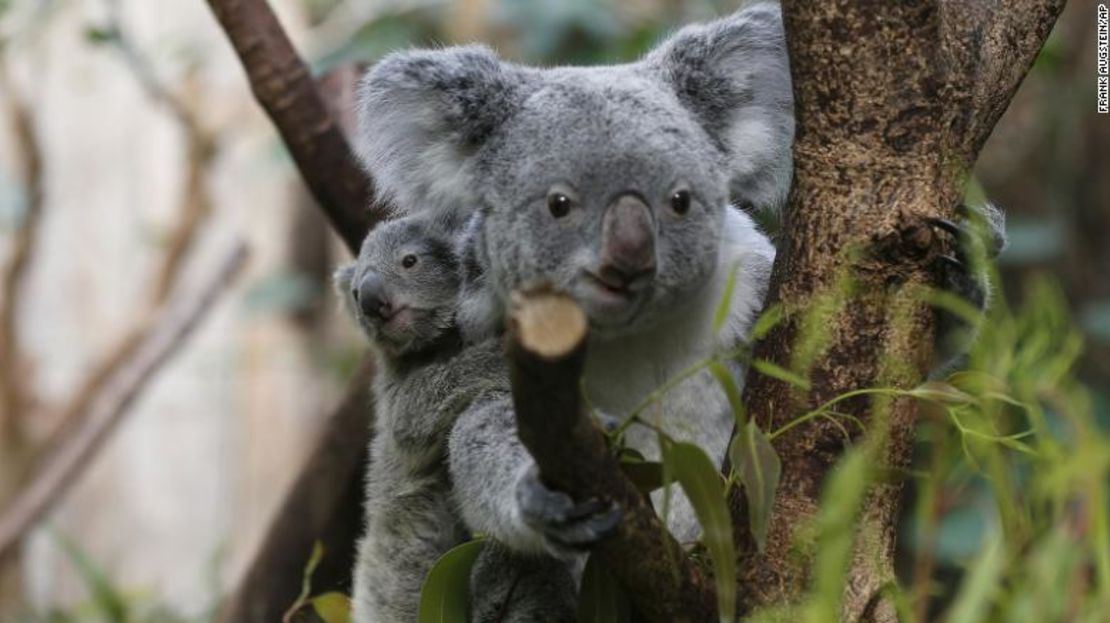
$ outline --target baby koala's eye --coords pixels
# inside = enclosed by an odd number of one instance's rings
[[[673,193],[670,198],[671,207],[674,212],[679,215],[684,215],[689,211],[691,203],[691,196],[689,191],[685,190],[680,190]]]
[[[401,263],[403,268],[411,268],[417,264],[418,260],[417,256],[413,254],[406,254],[402,259]]]
[[[551,192],[547,198],[547,205],[550,212],[555,218],[562,218],[568,215],[572,206],[572,200],[565,194],[558,192]]]

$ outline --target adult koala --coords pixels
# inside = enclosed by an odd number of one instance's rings
[[[791,175],[792,94],[779,5],[764,2],[712,23],[684,28],[637,63],[607,67],[535,69],[502,62],[484,47],[472,46],[393,54],[377,64],[363,81],[361,96],[361,155],[381,190],[399,205],[448,210],[470,205],[476,216],[474,251],[481,276],[463,315],[472,330],[499,326],[510,291],[540,279],[569,291],[589,316],[591,335],[584,387],[592,404],[605,413],[627,415],[656,387],[709,354],[734,349],[745,337],[761,304],[774,252],[768,240],[730,200],[759,209],[775,210],[785,199]],[[518,442],[508,400],[477,406],[461,417],[451,437],[449,461],[462,514],[469,526],[517,550],[563,554],[594,541],[613,520],[608,510],[579,504],[540,483],[532,459]],[[683,383],[645,416],[675,438],[695,442],[717,460],[723,459],[733,422],[727,400],[708,372]],[[700,531],[687,500],[678,495],[668,525],[680,542],[696,540]],[[734,266],[738,267],[729,322],[716,334],[711,321]],[[626,441],[649,458],[659,456],[655,432],[634,425]]]
[[[793,127],[791,84],[778,4],[760,3],[719,21],[682,29],[639,62],[607,67],[535,69],[502,62],[488,48],[473,46],[403,52],[386,57],[369,72],[362,85],[360,154],[379,187],[401,209],[470,210],[473,215],[475,264],[463,319],[474,333],[497,329],[510,291],[535,281],[549,281],[571,293],[587,313],[592,333],[584,385],[591,403],[606,414],[626,415],[663,382],[715,352],[733,350],[746,336],[762,302],[774,250],[746,213],[730,206],[730,200],[758,209],[777,210],[789,189]],[[517,439],[511,403],[502,398],[477,405],[461,416],[450,438],[449,462],[462,515],[472,530],[488,534],[515,551],[565,555],[592,543],[615,522],[613,510],[578,502],[541,484],[532,460]],[[733,423],[728,401],[707,372],[683,383],[644,416],[673,437],[697,443],[719,462],[723,457]],[[688,500],[677,494],[667,523],[680,542],[696,540],[700,531]],[[649,458],[660,456],[654,431],[633,425],[626,441]],[[714,334],[712,318],[735,266],[736,274],[728,323]]]

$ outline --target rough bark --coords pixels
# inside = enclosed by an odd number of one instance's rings
[[[598,543],[592,552],[625,588],[638,610],[651,621],[667,622],[716,620],[716,603],[712,585],[661,524],[654,510],[623,472],[582,401],[580,386],[586,351],[587,325],[584,313],[568,295],[543,289],[516,294],[511,312],[509,343],[510,373],[519,437],[536,461],[545,482],[581,501],[594,499],[619,505],[623,515],[614,533]]]
[[[786,1],[783,7],[796,101],[795,178],[783,229],[783,242],[774,267],[768,304],[782,304],[786,319],[756,347],[754,355],[800,373],[812,381],[806,393],[753,371],[744,396],[751,414],[764,428],[775,429],[826,400],[855,389],[877,386],[909,387],[921,379],[931,359],[932,312],[914,292],[934,281],[933,260],[951,244],[932,230],[927,219],[952,216],[961,196],[963,181],[983,142],[1024,76],[1064,2],[982,2],[889,2],[885,0],[835,0],[821,3]],[[757,553],[750,541],[741,545],[741,588],[753,604],[794,602],[808,585],[809,551],[798,532],[816,515],[823,479],[844,450],[843,432],[831,422],[818,418],[775,439],[784,466],[765,554]],[[845,620],[894,621],[894,611],[878,594],[891,578],[899,485],[874,485],[862,508],[857,552],[850,568],[843,603]],[[878,410],[866,398],[842,403],[837,409],[862,419],[890,467],[908,466],[915,416],[914,404],[895,400]],[[747,526],[742,498],[732,500],[738,526]]]

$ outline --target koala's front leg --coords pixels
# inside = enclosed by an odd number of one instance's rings
[[[530,553],[545,553],[569,559],[598,540],[614,528],[620,519],[619,509],[591,501],[577,503],[566,494],[549,488],[541,482],[534,460],[519,441],[510,395],[499,394],[474,404],[462,414],[451,433],[448,454],[456,499],[464,519],[471,530],[489,535],[514,550]]]
[[[932,225],[954,237],[956,243],[953,255],[938,256],[937,267],[941,288],[956,295],[981,312],[989,308],[991,294],[987,262],[997,257],[1006,246],[1005,215],[1001,210],[989,203],[974,207],[961,205],[958,220],[932,219]],[[936,348],[938,364],[930,374],[933,379],[943,376],[961,365],[976,336],[976,326],[960,315],[941,309],[938,313]]]

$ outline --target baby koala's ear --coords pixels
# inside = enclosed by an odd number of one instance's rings
[[[501,62],[489,48],[475,45],[433,50],[415,50],[391,54],[380,61],[364,77],[359,87],[357,151],[362,162],[385,197],[394,200],[402,213],[420,209],[454,209],[461,195],[476,187],[469,175],[468,159],[512,113],[520,102],[525,71]]]
[[[792,86],[780,8],[777,3],[757,3],[722,19],[681,29],[648,55],[642,63],[671,89],[683,106],[690,110],[726,155],[733,199],[759,209],[777,211],[785,201],[792,175],[792,146],[794,131]]]
[[[356,264],[352,263],[340,267],[333,273],[333,286],[343,304],[344,308],[354,316],[354,302],[352,294],[352,284],[356,270]]]

